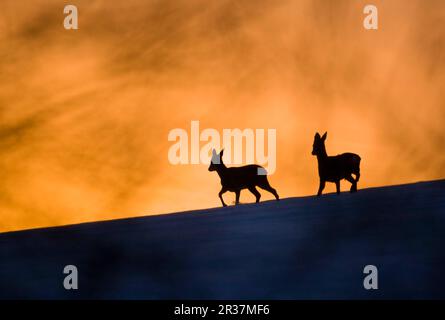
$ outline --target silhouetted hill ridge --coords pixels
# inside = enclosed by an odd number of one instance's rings
[[[441,273],[445,265],[444,242],[445,220],[445,180],[402,185],[364,189],[355,194],[327,194],[320,197],[287,198],[280,201],[272,201],[162,215],[81,224],[0,234],[0,298],[87,298],[198,299],[303,299],[323,298],[332,299],[352,298],[367,299],[406,298],[445,298]],[[68,291],[63,288],[63,267],[70,264],[76,265],[79,271],[79,291]],[[363,288],[363,267],[370,264],[377,266],[379,271],[379,289],[368,291]]]

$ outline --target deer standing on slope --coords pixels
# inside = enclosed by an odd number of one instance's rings
[[[359,155],[352,153],[345,153],[335,156],[328,156],[325,147],[325,141],[327,136],[327,132],[321,137],[319,133],[316,133],[314,139],[312,154],[317,156],[320,182],[317,196],[321,195],[326,182],[335,182],[337,194],[340,194],[340,180],[345,179],[351,183],[350,193],[357,192],[357,183],[360,177],[360,163],[361,159]],[[356,176],[354,180],[352,174]]]
[[[223,199],[222,195],[228,191],[235,192],[236,196],[235,205],[239,204],[240,193],[242,189],[247,189],[256,196],[256,203],[259,202],[261,195],[255,186],[257,186],[270,192],[279,200],[279,197],[275,189],[270,186],[267,177],[267,173],[265,169],[258,165],[248,165],[240,167],[232,167],[230,168],[226,167],[222,160],[223,150],[218,155],[214,149],[212,152],[212,159],[208,171],[216,171],[220,177],[222,188],[219,194],[222,204],[225,208],[227,206]]]

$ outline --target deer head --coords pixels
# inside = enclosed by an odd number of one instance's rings
[[[212,157],[211,162],[208,169],[210,171],[217,171],[220,167],[224,166],[222,159],[223,154],[224,150],[221,150],[221,151],[218,155],[214,149],[212,151]]]
[[[315,135],[313,145],[312,155],[317,155],[315,156],[322,155],[326,155],[325,141],[327,136],[327,132],[325,132],[323,136],[319,136],[321,135],[317,132]]]

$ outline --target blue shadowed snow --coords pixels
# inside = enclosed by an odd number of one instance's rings
[[[275,201],[157,216],[127,219],[0,234],[0,298],[75,299],[107,298],[142,299],[336,299],[445,298],[443,275],[445,268],[445,180],[406,185],[359,190],[357,194],[343,193],[339,196],[331,194],[320,197],[291,198]],[[63,267],[70,264],[77,265],[79,272],[79,291],[68,291],[63,288]],[[363,267],[369,264],[377,266],[379,271],[379,289],[367,291],[363,287]]]

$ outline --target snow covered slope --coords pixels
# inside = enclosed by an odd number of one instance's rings
[[[173,214],[0,234],[0,298],[51,298],[74,299],[82,298],[203,299],[311,299],[315,298],[330,299],[348,298],[369,299],[410,298],[445,298],[445,180],[405,185],[361,190],[356,194],[343,193],[339,196],[332,194],[316,197],[293,198],[267,202]],[[79,272],[79,289],[67,291],[63,288],[64,265],[76,265]],[[368,290],[363,289],[363,267],[371,264],[378,268],[379,290]]]

